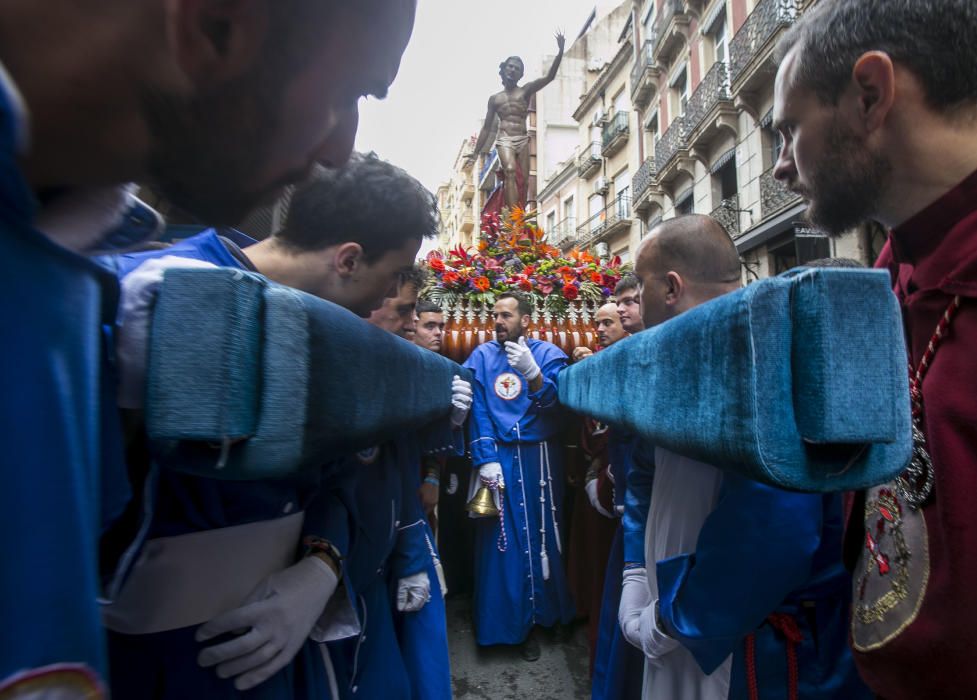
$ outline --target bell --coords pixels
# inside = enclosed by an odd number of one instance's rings
[[[495,500],[489,487],[482,485],[466,506],[466,511],[478,517],[498,517],[499,511],[495,504]]]

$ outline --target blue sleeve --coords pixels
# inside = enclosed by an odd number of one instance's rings
[[[821,495],[786,492],[726,472],[724,476],[719,501],[700,532],[695,552],[658,562],[659,611],[666,633],[677,640],[692,653],[704,673],[708,674],[715,670],[747,634],[756,628],[796,589],[803,585],[811,575],[813,557],[819,545],[823,515]]]
[[[557,402],[558,395],[557,382],[558,375],[567,365],[567,356],[561,352],[548,352],[540,365],[542,381],[542,387],[536,392],[530,392],[529,397],[532,402],[530,410],[538,410],[552,408]]]
[[[350,553],[351,535],[355,526],[353,520],[357,472],[353,469],[343,469],[338,466],[333,469],[323,470],[328,474],[324,479],[318,492],[306,508],[303,530],[303,542],[308,538],[319,538],[329,541],[345,558]]]
[[[622,520],[624,563],[645,566],[645,530],[650,504],[654,475],[654,447],[642,441],[633,444],[630,467],[626,480],[625,508]]]
[[[498,452],[495,436],[495,428],[489,411],[484,387],[478,376],[473,376],[472,386],[473,392],[473,402],[469,417],[470,447],[473,468],[487,463],[499,461]]]
[[[451,425],[450,414],[422,428],[419,434],[420,448],[421,453],[425,455],[444,455],[463,456],[465,452],[465,436],[463,427],[455,427]]]
[[[425,519],[418,494],[420,465],[413,462],[413,468],[402,478],[403,486],[400,521],[395,548],[390,560],[391,571],[396,580],[425,571],[431,558],[425,535]]]

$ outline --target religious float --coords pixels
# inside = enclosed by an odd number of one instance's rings
[[[432,277],[422,296],[440,305],[445,311],[446,326],[443,354],[460,363],[480,344],[493,339],[494,327],[491,312],[497,296],[507,291],[517,291],[527,296],[534,305],[529,335],[555,344],[570,355],[577,346],[597,347],[593,319],[598,308],[612,295],[615,285],[628,270],[617,257],[603,261],[589,252],[576,250],[565,253],[547,243],[545,233],[536,223],[536,213],[514,207],[496,212],[484,212],[481,218],[481,238],[474,252],[459,246],[447,251],[433,250],[425,260]]]

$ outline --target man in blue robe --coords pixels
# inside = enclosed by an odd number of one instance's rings
[[[727,698],[870,698],[857,676],[847,643],[848,579],[841,562],[842,504],[838,495],[792,493],[760,484],[664,449],[638,448],[632,474],[652,472],[648,460],[653,460],[654,482],[645,530],[645,555],[652,572],[639,565],[625,570],[619,620],[625,637],[645,653],[644,698],[723,700]],[[740,267],[736,249],[725,230],[710,217],[691,215],[667,221],[649,233],[638,252],[636,272],[642,283],[641,310],[646,326],[654,326],[740,286]],[[633,479],[628,489],[641,489]]]
[[[102,521],[119,506],[114,498],[103,515],[102,494],[125,495],[125,485],[103,482],[123,479],[122,438],[115,409],[113,368],[101,328],[113,322],[118,282],[86,257],[132,246],[137,238],[106,239],[105,201],[81,209],[128,181],[146,182],[175,205],[215,223],[236,221],[257,203],[304,177],[312,161],[342,165],[352,147],[358,96],[383,93],[394,78],[414,21],[414,1],[391,0],[345,5],[266,0],[248,3],[249,10],[216,1],[172,4],[110,0],[97,4],[67,0],[54,12],[48,3],[4,3],[0,9],[0,230],[4,253],[0,267],[0,314],[4,327],[4,361],[0,370],[0,441],[4,453],[0,511],[5,515],[0,541],[8,561],[0,574],[0,616],[5,629],[0,648],[0,693],[59,692],[90,698],[102,695],[106,673],[105,641],[98,616],[98,542]],[[42,211],[70,200],[79,205],[72,213],[59,209],[69,227],[39,226]]]
[[[554,438],[561,428],[561,410],[557,401],[556,377],[567,361],[565,353],[551,343],[525,338],[531,311],[527,300],[517,293],[500,294],[493,310],[496,340],[477,347],[464,364],[474,375],[474,400],[470,424],[470,450],[478,478],[472,478],[472,493],[482,484],[493,489],[500,511],[500,517],[476,522],[474,618],[478,644],[523,644],[523,655],[528,661],[539,658],[539,642],[530,634],[535,624],[547,627],[571,622],[573,609],[561,555],[560,530],[564,474],[562,448]]]
[[[445,607],[441,584],[440,563],[418,492],[422,452],[442,454],[450,450],[463,451],[463,436],[460,431],[471,404],[471,390],[467,382],[456,380],[449,426],[436,425],[418,435],[405,436],[348,457],[341,468],[345,485],[326,494],[331,525],[325,534],[343,556],[360,623],[358,636],[329,643],[327,651],[340,698],[449,699],[451,694]],[[397,297],[388,298],[369,320],[376,326],[405,338],[414,326],[414,309],[423,277],[411,274],[402,281]]]
[[[318,647],[310,643],[357,633],[346,590],[333,595],[343,575],[340,558],[324,536],[337,514],[317,506],[316,493],[331,486],[317,470],[265,482],[220,481],[160,468],[150,460],[144,465],[131,464],[144,493],[137,517],[147,542],[135,542],[121,560],[137,556],[132,572],[103,610],[110,633],[111,686],[116,697],[234,698],[253,688],[248,697],[278,698],[325,697],[329,691]],[[365,317],[380,306],[412,264],[422,239],[437,232],[434,198],[407,173],[372,156],[355,156],[343,169],[322,171],[294,192],[288,217],[281,231],[270,238],[242,248],[211,229],[164,250],[109,258],[128,293],[123,307],[120,346],[141,327],[141,310],[151,302],[130,280],[194,261],[261,272],[275,281],[334,301]],[[122,382],[123,404],[139,405],[132,388]],[[386,225],[396,217],[399,227]]]

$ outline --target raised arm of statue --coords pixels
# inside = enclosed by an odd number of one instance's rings
[[[485,148],[487,139],[492,131],[496,116],[496,110],[494,96],[489,98],[487,109],[486,116],[475,145],[473,152],[465,158],[472,161],[476,160]]]
[[[558,48],[558,53],[545,76],[526,83],[523,88],[527,97],[541,89],[553,81],[556,76],[563,57],[565,42],[565,35],[561,32],[557,32],[556,37]]]

